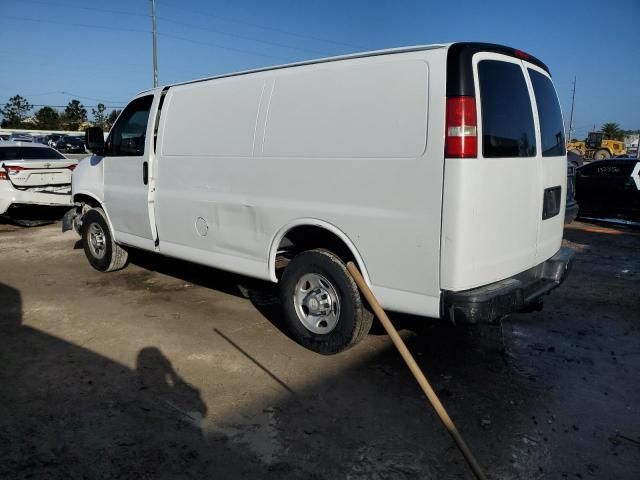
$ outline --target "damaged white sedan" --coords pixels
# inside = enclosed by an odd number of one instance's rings
[[[35,143],[30,143],[8,141],[0,143],[0,215],[6,214],[12,206],[32,205],[55,206],[71,205],[71,181],[72,173],[78,162],[72,159],[68,159],[55,150],[48,146]]]

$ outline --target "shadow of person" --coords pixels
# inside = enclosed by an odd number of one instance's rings
[[[207,414],[207,407],[200,394],[199,390],[180,377],[173,367],[171,363],[157,347],[145,347],[139,351],[136,361],[136,371],[141,390],[146,390],[161,402],[186,417],[186,420],[199,427]]]
[[[22,299],[19,291],[5,284],[0,283],[0,332],[4,331],[6,332],[17,329],[22,324]]]

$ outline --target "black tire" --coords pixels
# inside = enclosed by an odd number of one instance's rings
[[[611,155],[609,151],[605,149],[598,149],[594,154],[593,160],[602,160],[607,159],[611,157]]]
[[[280,282],[280,295],[283,308],[286,327],[293,339],[303,346],[320,354],[329,355],[341,352],[353,346],[366,337],[372,325],[373,315],[364,302],[360,295],[357,285],[347,270],[345,264],[338,256],[327,250],[321,249],[316,249],[303,252],[294,257],[285,269]],[[295,297],[298,284],[302,277],[309,274],[313,274],[327,280],[333,289],[333,293],[337,294],[339,309],[335,326],[326,333],[313,332],[304,324],[297,311]]]
[[[103,210],[100,208],[92,208],[84,214],[82,222],[81,234],[84,251],[87,258],[92,267],[102,272],[109,272],[118,270],[125,267],[128,259],[128,252],[123,248],[115,243]],[[95,241],[101,237],[101,241]]]

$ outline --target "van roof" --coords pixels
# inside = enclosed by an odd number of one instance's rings
[[[275,70],[292,67],[331,62],[342,60],[383,55],[391,53],[399,53],[446,48],[453,44],[441,44],[401,47],[342,55],[291,63],[259,68],[211,76],[173,84],[169,84],[158,88],[157,89],[163,89],[175,86],[183,85],[216,79]],[[156,90],[156,89],[150,89],[139,92],[139,95]]]
[[[369,51],[329,57],[247,70],[218,75],[167,85],[153,89],[141,91],[138,95],[161,89],[165,89],[170,87],[195,83],[216,79],[269,71],[298,66],[302,66],[351,59],[383,55],[394,53],[401,53],[440,49],[450,49],[447,64],[448,69],[453,68],[460,69],[462,74],[466,73],[464,68],[460,68],[461,62],[467,62],[472,55],[480,51],[489,51],[517,57],[537,65],[549,72],[548,67],[538,59],[517,49],[497,44],[473,42],[462,42],[458,43],[450,43],[412,46]]]

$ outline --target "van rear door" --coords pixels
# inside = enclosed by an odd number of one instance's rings
[[[441,289],[457,291],[469,289],[510,277],[534,266],[552,256],[560,247],[564,215],[564,194],[566,190],[566,157],[544,155],[540,139],[540,128],[529,70],[540,76],[544,70],[515,56],[495,51],[476,51],[469,60],[473,86],[463,85],[467,95],[474,95],[477,113],[477,156],[473,158],[445,158],[441,268]],[[545,71],[542,79],[534,76],[544,110],[548,110],[550,81]],[[560,129],[562,149],[564,149],[564,138]]]
[[[564,217],[567,194],[567,170],[566,147],[562,114],[555,89],[548,73],[536,65],[522,61],[528,75],[533,96],[533,100],[539,126],[539,146],[537,155],[539,162],[543,192],[542,206],[543,210],[538,231],[536,257],[536,264],[544,261],[556,253],[561,244],[564,225]]]

